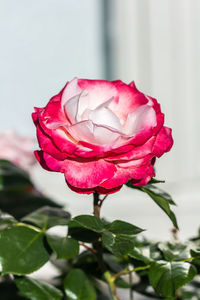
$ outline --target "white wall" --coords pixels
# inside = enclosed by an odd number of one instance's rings
[[[86,78],[101,78],[104,76],[103,63],[103,49],[101,36],[101,2],[96,0],[0,0],[0,35],[1,39],[0,56],[0,131],[7,129],[15,129],[23,134],[34,134],[35,131],[30,116],[34,106],[42,107],[48,101],[50,97],[59,92],[64,85],[66,81],[72,79],[74,76]]]
[[[166,124],[173,129],[173,134],[175,143],[171,152],[160,159],[157,164],[158,176],[174,181],[179,180],[195,180],[200,177],[200,160],[199,158],[200,150],[200,72],[200,1],[196,0],[113,0],[112,3],[114,8],[111,13],[111,31],[113,32],[112,45],[113,68],[112,72],[114,78],[120,78],[127,82],[134,80],[139,89],[152,96],[158,99],[161,104],[162,109],[166,116]]]

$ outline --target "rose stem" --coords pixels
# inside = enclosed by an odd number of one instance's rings
[[[94,213],[93,211],[94,216],[97,216],[95,217],[100,218],[100,216],[101,202],[102,202],[99,198],[99,194],[96,192],[94,192],[93,195],[93,201]]]
[[[105,265],[103,259],[103,253],[102,244],[98,243],[94,243],[93,245],[97,253],[97,257],[99,264],[100,267],[103,273],[105,278],[108,283],[113,300],[120,300],[116,293],[116,288],[114,282],[113,283],[110,279],[110,276],[107,275],[110,273],[106,272],[105,271]],[[95,217],[100,218],[100,213],[101,207],[103,202],[107,196],[105,196],[102,200],[99,198],[99,194],[96,192],[94,192],[93,195],[93,213]]]
[[[129,273],[129,283],[131,287],[130,290],[130,300],[134,300],[134,296],[132,288],[132,283],[133,285],[132,278],[132,273]]]

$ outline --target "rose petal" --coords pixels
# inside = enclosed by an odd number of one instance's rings
[[[39,113],[38,111],[38,116],[40,120],[40,123],[43,123],[45,127],[52,129],[59,127],[61,125],[68,124],[65,114],[62,110],[60,105],[60,101],[61,93],[51,99],[45,108],[43,108]]]
[[[152,156],[154,155],[150,154],[142,158],[133,160],[125,161],[125,163],[122,159],[122,162],[118,161],[115,161],[115,165],[116,163],[118,167],[124,168],[128,169],[126,168],[133,168],[140,167],[146,164],[154,157]]]
[[[128,115],[125,125],[125,133],[134,135],[138,133],[140,131],[148,129],[146,128],[151,128],[155,127],[157,123],[156,120],[156,115],[155,111],[151,106],[147,105],[143,105],[139,107],[131,113],[129,114]]]
[[[60,161],[54,158],[50,155],[49,154],[42,151],[35,151],[34,153],[36,158],[43,168],[49,171],[58,172],[63,172],[63,161]]]
[[[66,159],[68,155],[67,154],[60,151],[55,145],[52,140],[43,130],[40,126],[39,122],[37,120],[36,126],[37,134],[37,138],[41,149],[51,155],[55,158],[62,160]]]
[[[148,172],[151,167],[151,161],[140,167],[127,168],[127,169],[118,167],[113,177],[101,183],[101,186],[108,189],[113,188],[116,186],[118,186],[122,185],[127,182],[131,179],[138,180],[136,181],[143,179],[147,176]]]
[[[115,87],[112,82],[107,81],[103,80],[94,80],[78,79],[78,84],[81,89],[81,90],[85,90],[88,91],[87,98],[87,107],[84,106],[85,99],[80,99],[79,110],[80,114],[87,108],[91,110],[95,109],[96,108],[100,105],[105,102],[109,99],[117,97],[117,91]]]
[[[135,110],[140,106],[148,103],[148,100],[145,95],[137,90],[135,86],[129,86],[119,80],[112,82],[115,87],[116,88],[118,97],[115,97],[113,102],[111,103],[110,107],[115,114],[116,112],[116,114],[122,122],[125,122],[128,115],[130,113]]]
[[[62,93],[61,102],[61,107],[64,108],[66,103],[67,103],[69,99],[73,98],[73,97],[78,95],[81,94],[82,90],[79,86],[78,84],[78,80],[79,79],[75,78],[69,82],[65,87]]]
[[[101,106],[92,111],[90,111],[89,116],[88,116],[91,121],[92,119],[93,123],[94,123],[98,125],[108,126],[118,130],[118,131],[122,131],[122,127],[118,118],[112,111],[107,108]]]
[[[163,155],[164,153],[169,151],[171,148],[173,144],[173,140],[171,132],[171,129],[167,127],[162,127],[162,128],[159,132],[156,138],[156,140],[153,147],[152,152],[155,156],[159,157]]]
[[[68,130],[71,135],[78,141],[80,140],[84,140],[89,143],[98,145],[109,144],[107,143],[112,144],[120,135],[120,133],[116,132],[110,128],[107,127],[94,124],[91,120],[87,120],[75,124],[71,126],[69,126],[67,130]]]
[[[117,153],[115,152],[113,156],[106,157],[106,160],[110,161],[123,160],[132,160],[139,159],[151,153],[152,152],[152,148],[155,142],[156,137],[154,135],[152,138],[147,141],[147,142],[140,146],[134,147],[133,145],[131,151],[126,152],[125,150],[124,153]]]
[[[78,105],[79,101],[79,99],[81,94],[77,95],[67,101],[64,107],[64,110],[66,115],[70,121],[72,125],[73,124],[77,122]]]
[[[113,176],[115,171],[116,171],[116,167],[111,163],[106,162],[105,160],[101,159],[102,160],[84,162],[80,162],[67,160],[65,162],[65,177],[67,181],[70,185],[81,188],[92,188],[99,185],[101,182]]]
[[[86,120],[77,123],[73,125],[68,127],[67,129],[68,131],[71,135],[76,141],[83,140],[81,139],[91,142],[89,141],[93,142],[94,141],[93,126],[93,125],[92,121],[88,120]]]
[[[121,136],[119,132],[115,131],[111,128],[109,128],[106,126],[102,126],[94,124],[94,143],[101,144],[108,144],[112,145],[112,143],[113,143]]]
[[[109,194],[114,193],[118,191],[123,187],[121,186],[119,186],[111,189],[107,189],[100,186],[99,186],[92,188],[88,189],[84,189],[77,187],[75,187],[69,184],[70,183],[66,181],[67,184],[71,190],[81,194],[90,194],[95,192],[95,191],[99,194]]]

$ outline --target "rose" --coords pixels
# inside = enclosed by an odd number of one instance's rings
[[[79,193],[91,193],[96,191],[105,195],[119,190],[123,184],[130,180],[135,185],[145,185],[155,175],[153,167],[156,159],[171,149],[173,142],[170,129],[164,126],[164,116],[156,100],[138,91],[133,82],[127,85],[121,81],[88,80],[76,78],[66,84],[64,88],[58,95],[54,96],[44,108],[36,108],[32,116],[37,129],[37,135],[41,151],[35,151],[36,158],[45,169],[64,173],[68,186],[73,190]]]
[[[12,131],[6,131],[0,134],[0,157],[1,159],[5,159],[10,161],[27,171],[30,171],[30,167],[34,165],[37,162],[33,154],[34,139],[33,138],[21,136],[16,133]]]

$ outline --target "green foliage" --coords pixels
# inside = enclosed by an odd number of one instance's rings
[[[63,237],[47,235],[47,240],[49,244],[52,249],[56,254],[57,255],[57,259],[70,259],[78,255],[79,251],[79,245],[78,241],[73,239],[74,238]]]
[[[21,169],[6,161],[0,161],[0,261],[2,268],[2,273],[0,277],[0,298],[8,300],[66,300],[116,300],[116,288],[130,289],[150,299],[166,299],[170,300],[193,299],[200,299],[200,233],[188,242],[182,243],[177,241],[163,242],[155,242],[139,237],[144,230],[134,225],[124,221],[116,220],[109,222],[91,215],[81,215],[70,219],[70,214],[64,210],[51,200],[37,192],[28,175]],[[149,195],[154,202],[169,216],[173,223],[177,227],[176,219],[170,207],[175,204],[170,195],[155,185],[163,181],[152,179],[148,185],[140,187],[128,185]],[[59,272],[55,280],[56,286],[25,276],[40,268],[49,260],[55,265]],[[65,238],[49,234],[48,229],[58,225],[62,225],[68,227],[68,234]],[[137,272],[137,282],[128,281],[122,276]],[[110,287],[110,294],[106,293],[105,286]],[[15,286],[13,283],[13,279],[10,275],[15,277]]]
[[[29,176],[26,172],[10,162],[11,161],[4,160],[0,160],[0,191],[7,189],[10,190],[10,189],[26,187],[27,186],[32,186]]]
[[[128,236],[115,235],[110,232],[104,232],[102,236],[103,245],[112,253],[116,255],[117,256],[123,256],[127,254],[132,250],[134,246],[134,241],[130,238],[132,237]]]
[[[4,190],[0,191],[0,209],[5,212],[12,215],[13,216],[17,219],[20,219],[26,215],[36,210],[41,207],[45,206],[58,207],[62,207],[48,198],[38,193],[35,189],[31,188],[31,189],[27,188],[19,189],[15,188],[17,189],[8,190]]]
[[[152,264],[150,269],[149,272],[149,277],[150,283],[154,288],[158,294],[159,295],[166,297],[174,297],[177,290],[184,285],[192,280],[197,273],[196,268],[192,265],[186,262],[175,262],[157,261]]]
[[[50,199],[44,196],[35,189],[33,184],[30,179],[28,174],[23,170],[16,166],[10,162],[5,160],[0,160],[0,210],[9,214],[13,216],[17,219],[19,219],[33,211],[44,206],[59,207],[61,206],[54,202]]]
[[[27,299],[34,300],[60,300],[64,297],[63,296],[62,292],[53,286],[45,282],[42,282],[32,278],[26,277],[22,278],[15,279],[15,282],[19,290],[19,295],[26,297]]]
[[[104,228],[104,222],[97,218],[97,217],[90,215],[81,215],[76,217],[70,222],[69,227],[71,226],[73,227],[75,225],[79,227],[83,228],[99,233],[103,232]]]
[[[133,235],[140,233],[144,230],[136,226],[126,222],[118,220],[116,220],[106,226],[106,229],[114,234]]]
[[[160,243],[158,246],[159,248],[162,252],[164,256],[167,261],[177,261],[184,260],[190,257],[190,253],[188,245],[182,243],[174,242],[175,243],[170,242],[166,242],[164,243]]]
[[[21,275],[28,274],[38,269],[46,263],[49,259],[49,255],[44,245],[43,240],[43,234],[40,232],[25,226],[14,226],[5,230],[0,233],[0,259],[2,266],[2,273],[4,274],[13,273],[11,274]]]
[[[175,203],[169,194],[156,186],[155,185],[150,183],[145,186],[140,186],[142,187],[132,185],[130,182],[126,184],[128,187],[139,190],[148,194],[153,201],[166,213],[172,222],[174,226],[178,229],[178,226],[175,214],[173,212],[170,207],[170,205],[176,205]],[[154,183],[158,183],[163,181],[158,181],[154,179],[150,182]]]
[[[59,208],[54,208],[46,206],[47,207],[43,207],[24,217],[23,217],[22,221],[33,224],[43,229],[48,229],[54,226],[61,225],[67,225],[69,222],[70,218],[70,214],[67,212]]]
[[[69,222],[68,227],[68,234],[73,238],[80,241],[85,242],[89,242],[89,243],[97,241],[99,237],[99,232],[101,232],[102,231],[104,227],[104,223],[100,220],[93,216],[87,215],[81,215],[83,216],[78,216],[74,218]]]
[[[96,293],[94,288],[84,272],[80,269],[73,269],[64,280],[64,289],[68,300],[95,300],[96,298]]]

